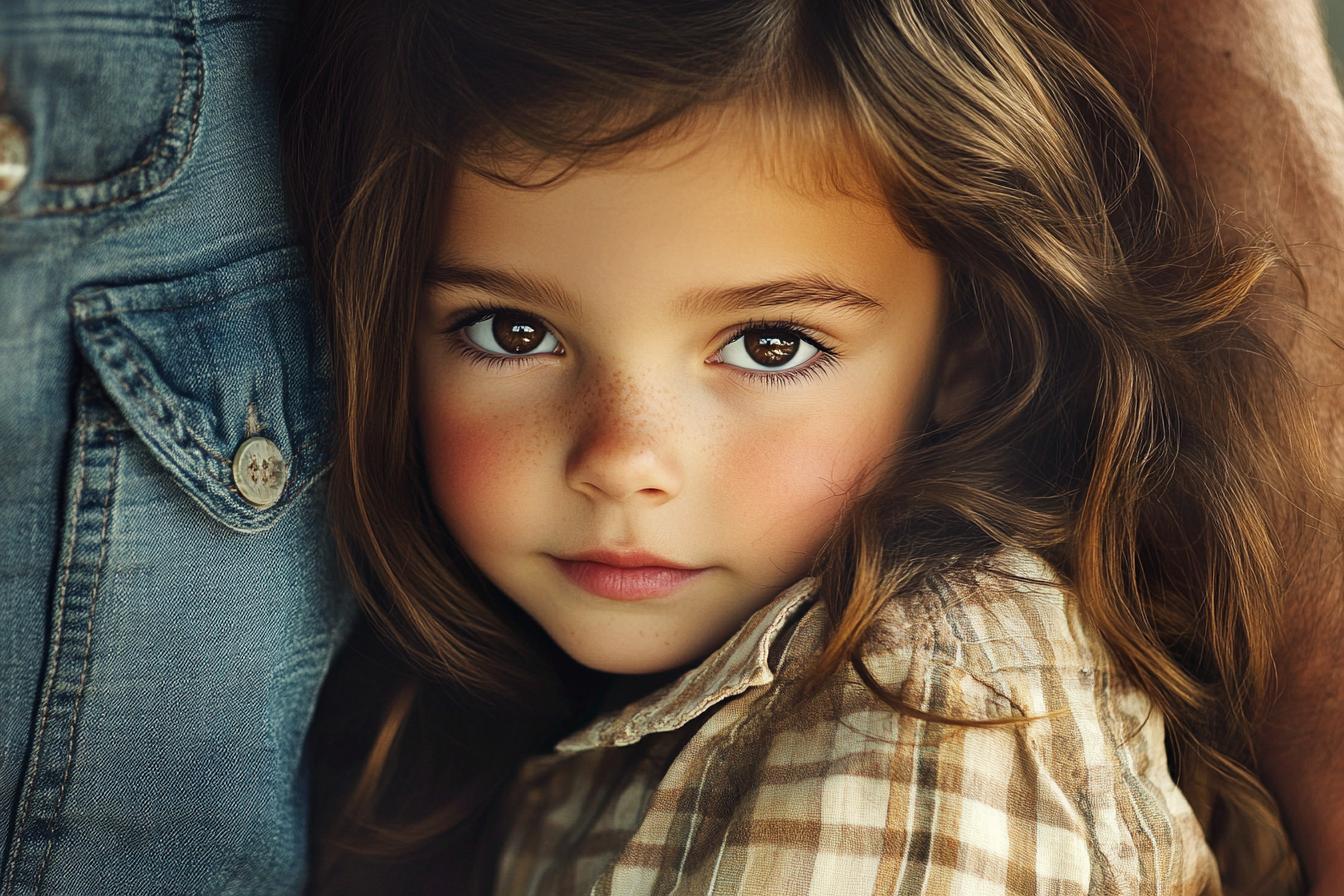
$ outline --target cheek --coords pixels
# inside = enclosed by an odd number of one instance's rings
[[[861,486],[864,473],[881,466],[899,436],[900,428],[861,414],[849,415],[832,411],[811,416],[808,424],[777,427],[767,439],[740,433],[717,460],[719,494],[732,495],[731,507],[741,531],[778,566],[793,574],[804,568],[827,535],[850,494]]]
[[[535,412],[500,413],[497,408],[476,407],[450,398],[430,396],[420,404],[420,428],[427,475],[436,508],[456,539],[469,554],[498,542],[511,532],[517,534],[522,508],[529,504],[520,498],[533,492],[547,444]]]

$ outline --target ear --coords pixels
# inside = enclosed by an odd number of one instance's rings
[[[944,354],[930,420],[936,427],[963,422],[981,401],[988,389],[991,366],[991,355],[986,336],[979,326],[973,329],[949,335]]]

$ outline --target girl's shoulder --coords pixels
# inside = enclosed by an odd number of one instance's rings
[[[986,559],[929,577],[921,588],[887,602],[874,617],[855,659],[821,681],[815,679],[815,662],[832,635],[825,606],[816,599],[816,579],[803,579],[753,616],[734,637],[701,664],[665,688],[593,723],[558,746],[561,752],[632,744],[651,733],[681,729],[738,697],[770,706],[752,725],[768,727],[797,711],[809,716],[819,695],[832,694],[839,712],[868,713],[869,704],[891,706],[957,722],[1031,720],[1071,713],[1117,721],[1122,728],[1142,726],[1152,712],[1147,700],[1112,663],[1108,649],[1085,620],[1074,595],[1043,559],[1022,551],[1005,550]]]
[[[1062,712],[1077,712],[1079,700],[1138,715],[1137,725],[1148,715],[1148,703],[1114,664],[1105,643],[1086,620],[1075,593],[1041,557],[1019,550],[1007,549],[981,561],[931,575],[919,590],[886,603],[876,616],[857,656],[875,681],[898,696],[901,705],[937,716],[973,722],[1045,717]]]
[[[1217,873],[1197,823],[1166,768],[1162,714],[1116,670],[1069,589],[1039,559],[1007,551],[982,564],[932,579],[917,593],[891,601],[877,615],[857,658],[818,682],[807,673],[830,633],[825,607],[814,599],[815,583],[804,581],[752,618],[731,642],[677,682],[576,735],[523,772],[512,834],[501,864],[501,894],[706,892],[1016,894],[1105,892],[1195,894],[1218,892]]]

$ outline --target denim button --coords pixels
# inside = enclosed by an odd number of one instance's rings
[[[263,437],[252,437],[241,443],[234,456],[232,470],[234,482],[239,492],[247,502],[260,508],[271,507],[279,498],[288,479],[288,465],[274,443]]]
[[[27,136],[25,132],[11,116],[0,114],[0,206],[12,197],[27,176],[29,170]]]

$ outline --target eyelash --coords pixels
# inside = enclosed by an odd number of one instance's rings
[[[779,320],[758,319],[749,321],[735,328],[728,337],[723,340],[716,354],[746,333],[753,330],[772,329],[792,332],[818,349],[818,353],[812,360],[800,367],[777,372],[755,371],[742,368],[733,368],[737,375],[771,388],[783,388],[795,383],[824,375],[841,357],[840,352],[819,338],[808,328],[791,319]]]
[[[520,356],[502,355],[482,350],[471,342],[463,333],[466,328],[497,313],[513,312],[517,313],[518,309],[489,305],[473,301],[471,306],[455,316],[442,330],[442,335],[449,341],[452,348],[462,354],[470,363],[483,365],[487,370],[513,366],[535,360],[538,355]]]
[[[824,375],[841,357],[840,352],[824,342],[809,329],[791,319],[776,320],[759,319],[746,322],[735,328],[721,343],[715,354],[749,331],[765,329],[785,330],[794,333],[817,348],[818,353],[813,360],[803,366],[779,372],[754,371],[729,365],[739,376],[772,388],[782,388],[788,385]],[[465,310],[443,329],[443,334],[471,363],[480,364],[489,369],[513,366],[533,360],[536,356],[508,356],[485,351],[473,345],[462,332],[466,328],[494,314],[518,310],[475,303],[471,308]]]

